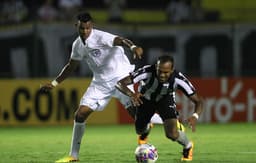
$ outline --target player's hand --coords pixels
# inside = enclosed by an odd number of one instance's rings
[[[137,46],[133,48],[133,54],[134,52],[133,58],[136,59],[136,58],[141,59],[143,54],[143,49],[141,47]]]
[[[136,107],[141,105],[142,103],[143,105],[143,100],[142,102],[141,98],[143,95],[141,93],[137,92],[133,94],[131,98],[131,99],[133,106],[135,106]]]
[[[47,83],[44,85],[40,85],[40,91],[44,92],[48,92],[54,88],[54,87],[51,83]]]
[[[195,132],[196,130],[196,124],[197,120],[196,117],[192,116],[190,117],[189,117],[187,121],[188,125],[192,130],[192,132]]]

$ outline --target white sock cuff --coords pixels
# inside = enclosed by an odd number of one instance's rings
[[[80,123],[82,122],[78,122],[74,121],[74,124],[77,126],[81,126],[85,125],[85,122]]]
[[[187,149],[191,147],[192,145],[192,143],[190,141],[186,146],[185,148]]]

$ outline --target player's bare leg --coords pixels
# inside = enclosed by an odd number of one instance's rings
[[[160,116],[158,115],[160,114],[155,113],[152,117],[150,122],[149,125],[150,125],[149,128],[148,132],[142,134],[138,136],[138,144],[145,144],[147,143],[147,139],[151,129],[153,128],[153,124],[163,124],[163,122]],[[184,132],[185,130],[185,128],[183,124],[177,120],[177,129]]]
[[[183,146],[183,155],[182,160],[185,161],[191,161],[192,159],[193,146],[193,142],[188,140],[188,139],[184,131],[178,130],[177,125],[177,119],[167,119],[164,121],[164,125],[165,133],[166,137],[172,140],[177,142]]]
[[[148,123],[148,124],[145,130],[144,129],[144,133],[143,131],[142,133],[138,135],[138,143],[139,145],[143,144],[147,144],[148,140],[148,136],[150,132],[152,127],[153,127],[153,124],[152,123]]]
[[[93,111],[93,110],[86,106],[80,106],[75,113],[75,119],[73,127],[72,137],[70,151],[69,156],[56,161],[56,163],[65,162],[74,162],[79,160],[79,152],[82,138],[84,134],[85,126],[85,121]]]

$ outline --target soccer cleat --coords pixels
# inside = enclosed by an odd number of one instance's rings
[[[191,142],[191,147],[187,149],[184,148],[183,151],[183,158],[182,156],[181,161],[192,161],[193,157],[193,152],[194,144],[191,140],[190,144]]]
[[[72,162],[76,162],[80,161],[72,156],[68,156],[66,157],[65,157],[54,162],[57,163],[64,163]]]
[[[148,140],[147,137],[149,134],[151,130],[152,127],[153,129],[153,125],[154,124],[150,123],[147,125],[149,126],[147,132],[138,136],[138,143],[139,145],[143,144],[147,144],[148,141],[146,140]]]
[[[147,138],[146,136],[143,140],[141,137],[141,135],[139,135],[138,138],[138,143],[139,145],[143,144],[147,144],[148,140],[147,142]]]

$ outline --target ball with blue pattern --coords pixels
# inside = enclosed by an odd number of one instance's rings
[[[154,145],[150,144],[142,144],[138,146],[137,147],[135,150],[135,156],[137,163],[154,163],[156,162],[158,158],[158,154],[157,150]]]

